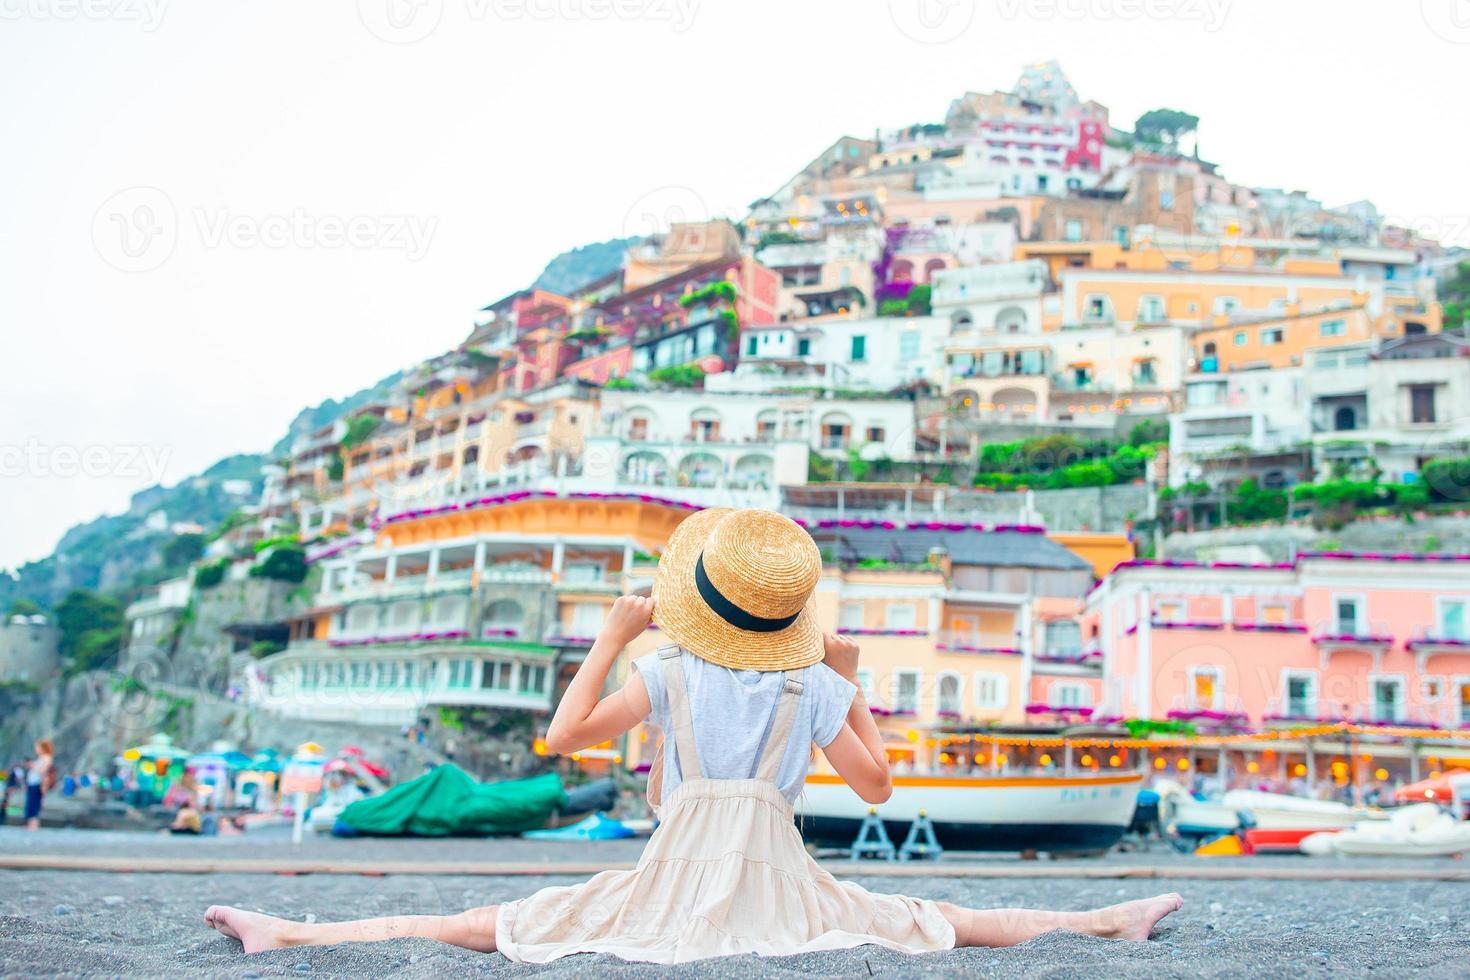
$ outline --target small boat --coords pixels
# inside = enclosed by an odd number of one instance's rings
[[[1178,784],[1170,780],[1159,780],[1154,787],[1159,795],[1159,819],[1161,827],[1168,833],[1190,839],[1206,839],[1234,833],[1246,822],[1240,810],[1220,802],[1197,800]]]
[[[1470,823],[1460,822],[1431,802],[1399,807],[1387,820],[1361,823],[1348,830],[1314,834],[1301,841],[1301,852],[1317,856],[1345,855],[1352,856],[1430,857],[1458,855],[1470,851]]]
[[[1363,821],[1384,819],[1387,815],[1381,810],[1350,806],[1339,802],[1308,799],[1284,794],[1245,790],[1232,790],[1222,795],[1221,804],[1235,811],[1249,814],[1255,827],[1265,830],[1328,830],[1349,828]]]
[[[1128,827],[1135,811],[1138,790],[1144,777],[1140,771],[1097,775],[1018,775],[1014,776],[894,775],[892,798],[875,809],[894,843],[901,844],[911,824],[923,813],[932,821],[938,843],[947,849],[991,851],[1103,852],[1116,844]],[[836,774],[810,774],[796,808],[798,826],[807,841],[824,847],[851,847],[870,808]]]

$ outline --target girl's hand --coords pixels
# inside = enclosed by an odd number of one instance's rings
[[[853,680],[856,674],[859,657],[859,645],[849,637],[830,633],[824,633],[824,663],[846,679]]]
[[[654,608],[654,600],[650,597],[624,595],[616,599],[609,612],[602,627],[603,634],[620,648],[626,645],[645,631],[650,623]]]

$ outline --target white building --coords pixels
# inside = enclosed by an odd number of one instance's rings
[[[10,617],[0,628],[0,682],[21,682],[33,684],[51,677],[59,668],[60,662],[58,650],[60,631],[43,615],[18,615]]]
[[[187,575],[162,582],[153,593],[133,602],[125,611],[127,646],[130,651],[165,646],[170,632],[189,603],[192,592],[192,575]]]
[[[906,399],[854,399],[706,391],[607,391],[603,392],[601,432],[588,438],[582,479],[613,484],[660,487],[725,488],[774,494],[780,485],[806,483],[808,454],[814,451],[840,458],[853,449],[870,459],[884,457],[903,462],[914,457],[915,427],[914,403]]]
[[[1302,368],[1263,369],[1191,375],[1184,380],[1183,406],[1170,420],[1169,482],[1176,487],[1188,482],[1209,482],[1209,461],[1216,457],[1248,455],[1263,458],[1296,447],[1311,439]],[[1278,484],[1273,477],[1266,482]]]
[[[942,317],[915,317],[834,318],[830,317],[745,328],[741,335],[741,368],[748,377],[779,369],[804,368],[823,378],[819,386],[826,389],[854,389],[885,393],[921,380],[938,385],[943,379],[943,350],[949,324]],[[741,381],[723,382],[748,387]]]

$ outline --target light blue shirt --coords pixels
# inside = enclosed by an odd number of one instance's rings
[[[776,704],[783,687],[783,673],[733,669],[714,665],[684,651],[679,661],[685,677],[697,749],[706,779],[752,779],[774,716]],[[824,748],[839,735],[857,688],[822,662],[805,669],[805,682],[776,784],[784,796],[793,802],[801,794],[811,761],[810,744]],[[634,661],[648,691],[651,710],[645,721],[660,728],[666,735],[662,799],[667,800],[683,778],[675,752],[668,698],[657,652]],[[792,671],[789,676],[802,676],[802,671]]]

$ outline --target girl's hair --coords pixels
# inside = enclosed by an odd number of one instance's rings
[[[34,747],[39,755],[48,756],[54,756],[55,752],[54,745],[51,739],[47,738],[37,739]]]

